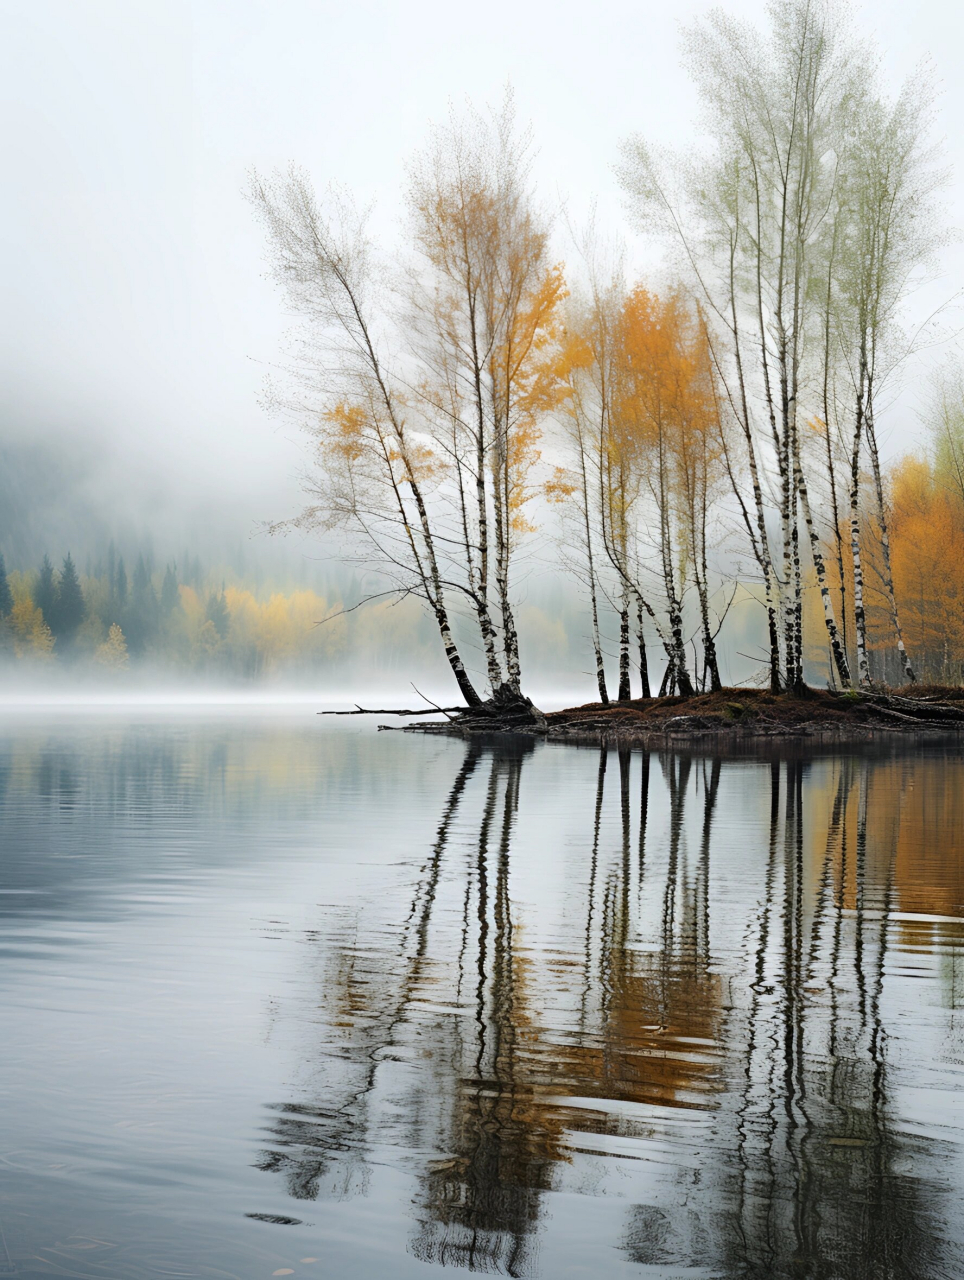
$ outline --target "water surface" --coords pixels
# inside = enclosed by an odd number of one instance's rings
[[[159,1277],[325,1276],[331,1280],[380,1280],[457,1271],[543,1277],[817,1277],[843,1280],[964,1276],[964,759],[959,749],[911,746],[806,759],[731,760],[545,745],[475,745],[320,722],[309,713],[220,714],[9,715],[0,732],[0,1227],[0,1274],[137,1280]]]

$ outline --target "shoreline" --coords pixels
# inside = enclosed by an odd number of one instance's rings
[[[828,690],[808,689],[802,695],[774,694],[758,689],[725,689],[712,693],[589,704],[536,715],[530,722],[500,721],[499,716],[459,713],[444,721],[422,721],[402,726],[379,725],[379,729],[478,739],[519,737],[589,746],[697,747],[713,749],[781,744],[831,747],[906,740],[913,737],[959,739],[964,733],[964,688],[922,686],[912,690],[874,691],[840,694]]]

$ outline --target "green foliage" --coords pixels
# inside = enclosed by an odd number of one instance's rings
[[[63,562],[53,612],[48,621],[54,635],[63,643],[71,643],[85,616],[86,610],[82,589],[72,557],[69,552]]]
[[[13,598],[7,577],[4,559],[2,554],[0,554],[0,618],[7,618],[13,609]]]
[[[37,581],[33,591],[33,603],[42,613],[44,622],[50,625],[56,611],[57,595],[57,586],[54,570],[48,556],[45,554]]]
[[[128,592],[128,583],[123,558],[121,557],[118,562],[117,566],[113,593],[118,609],[122,610],[126,607]]]
[[[724,719],[734,722],[739,722],[745,719],[752,714],[751,709],[745,703],[735,702],[729,702],[724,707],[722,713]]]
[[[922,417],[930,435],[934,474],[940,484],[958,499],[964,501],[964,366],[959,359],[950,357],[933,377],[929,395]]]
[[[143,555],[138,557],[132,579],[129,604],[121,612],[120,624],[124,632],[130,652],[136,654],[142,653],[151,647],[157,636],[160,618],[160,612],[157,597]]]
[[[166,569],[161,590],[160,603],[161,613],[165,616],[169,615],[179,604],[179,596],[176,572],[176,567],[169,564]]]

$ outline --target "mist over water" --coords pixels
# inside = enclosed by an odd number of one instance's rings
[[[452,1271],[544,1277],[799,1275],[799,1256],[845,1280],[958,1276],[962,1265],[960,1021],[964,916],[963,765],[959,751],[916,747],[761,760],[460,741],[376,732],[358,721],[320,721],[298,709],[257,714],[208,707],[174,715],[154,709],[6,718],[0,737],[4,1071],[3,1234],[16,1275],[90,1277],[329,1275],[370,1278]]]

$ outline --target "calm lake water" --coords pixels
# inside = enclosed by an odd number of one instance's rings
[[[816,1277],[822,1280],[964,1277],[964,758],[959,750],[925,746],[769,761],[708,759],[549,745],[493,746],[373,731],[375,726],[290,715],[207,714],[13,715],[0,726],[0,1274],[131,1280],[177,1277],[382,1280],[467,1271],[541,1277]]]

